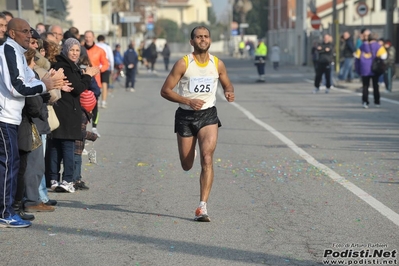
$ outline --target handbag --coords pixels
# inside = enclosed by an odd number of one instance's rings
[[[378,76],[382,75],[385,71],[386,69],[386,65],[383,59],[380,58],[375,55],[375,56],[372,61],[371,70],[374,74]],[[370,43],[369,45],[371,53],[372,52]]]
[[[35,124],[33,123],[31,123],[32,131],[32,144],[31,149],[32,151],[38,148],[42,145],[42,142],[41,137],[37,128]]]
[[[52,105],[47,105],[48,111],[48,121],[51,131],[53,131],[58,128],[60,124],[54,109]]]

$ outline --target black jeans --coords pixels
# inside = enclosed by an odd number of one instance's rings
[[[318,63],[317,66],[316,71],[316,75],[314,85],[317,89],[318,88],[320,87],[320,83],[323,75],[324,73],[326,80],[326,87],[329,89],[331,86],[331,63]]]
[[[379,105],[380,103],[380,99],[379,86],[378,82],[379,76],[375,76],[377,75],[373,76],[362,76],[362,83],[363,87],[362,96],[362,102],[365,103],[369,104],[368,97],[369,91],[368,91],[370,84],[370,78],[372,81],[373,87],[374,103]]]

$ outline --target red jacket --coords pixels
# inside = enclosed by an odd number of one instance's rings
[[[107,58],[106,59],[106,54],[104,50],[98,46],[94,44],[91,48],[87,49],[88,56],[92,65],[92,66],[96,66],[100,67],[100,71],[101,73],[107,71],[109,68],[109,62]],[[100,88],[102,87],[101,84],[101,75],[98,73],[95,77],[97,83]]]

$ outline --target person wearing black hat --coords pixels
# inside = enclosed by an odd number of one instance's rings
[[[40,39],[40,35],[38,34],[36,30],[31,27],[32,37],[31,36],[30,41],[29,48],[31,48],[35,50],[39,49],[38,48],[38,40]]]

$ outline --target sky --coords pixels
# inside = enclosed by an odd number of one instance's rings
[[[217,18],[225,11],[228,6],[228,0],[211,0],[213,7],[214,10]]]

